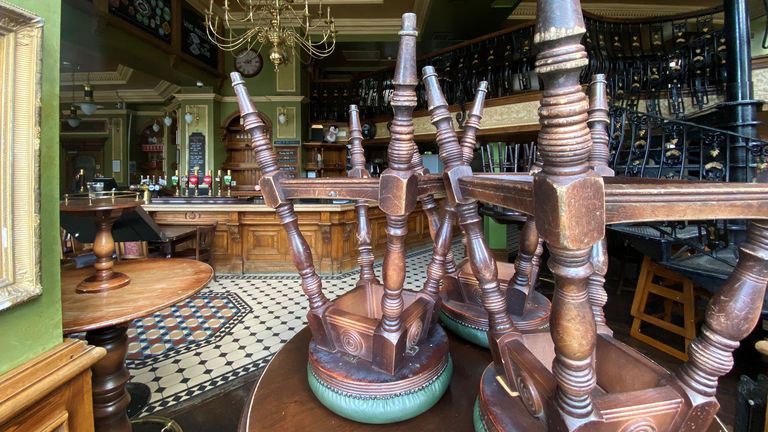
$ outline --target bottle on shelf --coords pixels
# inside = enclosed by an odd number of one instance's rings
[[[207,189],[207,195],[209,196],[213,196],[213,186],[212,182],[213,180],[212,175],[212,171],[208,170],[206,174],[203,178],[203,183]]]
[[[198,167],[195,167],[192,175],[190,175],[189,179],[189,183],[190,187],[194,189],[194,196],[199,196],[198,183],[199,185],[199,177],[198,173],[199,169]]]
[[[227,197],[231,197],[231,189],[232,183],[231,170],[228,169],[226,175],[225,175],[223,180],[226,187]]]
[[[175,174],[171,177],[171,181],[173,186],[175,190],[175,196],[180,196],[180,188],[179,181],[178,170],[179,169],[175,170]]]
[[[221,198],[222,194],[222,173],[221,169],[219,169],[215,178],[216,192],[216,196]]]

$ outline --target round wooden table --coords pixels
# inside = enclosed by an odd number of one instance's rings
[[[305,327],[287,343],[271,360],[245,404],[239,427],[239,432],[286,431],[339,432],[356,431],[392,431],[415,432],[442,431],[473,431],[473,410],[483,372],[491,361],[490,351],[469,343],[448,332],[450,349],[454,364],[453,376],[449,388],[437,404],[421,415],[406,421],[384,425],[374,425],[359,423],[340,417],[321,405],[312,392],[307,381],[308,346],[311,338],[310,328]],[[510,402],[510,408],[524,416],[529,415],[520,401]],[[707,432],[727,432],[718,419],[708,427]]]
[[[319,403],[309,387],[307,375],[308,345],[312,335],[306,326],[282,348],[269,363],[252,394],[246,402],[240,423],[239,431],[312,431],[316,432],[375,431],[473,431],[472,412],[482,372],[491,361],[490,352],[486,349],[468,343],[448,333],[451,355],[453,359],[454,369],[450,386],[439,402],[423,414],[405,421],[386,425],[373,425],[358,423],[336,415]]]
[[[208,264],[186,259],[148,259],[115,263],[114,270],[130,276],[130,284],[116,289],[92,293],[77,292],[77,285],[93,270],[89,268],[62,271],[62,294],[63,326],[65,334],[85,332],[88,344],[104,347],[108,354],[92,367],[92,378],[94,413],[96,431],[109,432],[131,431],[131,426],[125,411],[130,400],[125,388],[130,376],[125,364],[128,347],[127,330],[132,320],[143,317],[179,302],[195,294],[208,284],[213,275],[213,270]]]

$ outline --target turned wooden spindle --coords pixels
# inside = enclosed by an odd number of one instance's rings
[[[590,106],[588,112],[588,118],[587,122],[590,130],[592,142],[592,146],[589,158],[589,164],[598,175],[612,177],[616,174],[609,166],[610,157],[608,128],[610,123],[609,112],[609,107],[607,97],[607,83],[605,74],[594,74],[590,86]]]
[[[419,198],[422,204],[422,209],[427,217],[431,239],[437,243],[437,235],[442,223],[438,210],[438,206],[432,194],[428,194]],[[417,175],[422,175],[430,173],[424,166],[422,157],[417,148],[415,146],[411,164],[414,171]],[[454,257],[452,252],[449,247],[447,256],[443,258],[446,273],[451,274],[455,274],[457,270]]]
[[[373,266],[374,262],[373,250],[371,244],[371,228],[369,224],[368,214],[369,204],[364,200],[357,200],[355,204],[358,225],[357,230],[357,235],[359,255],[357,260],[360,268],[360,274],[358,284],[380,284],[375,275]],[[352,167],[348,173],[348,177],[353,178],[369,178],[370,175],[365,166],[366,162],[362,145],[362,140],[361,125],[359,115],[359,111],[357,105],[350,105],[349,109],[350,149]]]
[[[452,120],[447,103],[440,88],[434,68],[426,65],[423,69],[423,82],[427,92],[432,124],[436,127],[436,141],[440,148],[440,157],[445,167],[444,178],[448,200],[455,204],[458,219],[467,241],[466,245],[471,266],[482,293],[482,302],[489,315],[489,343],[494,360],[502,361],[496,342],[496,337],[513,330],[513,324],[506,311],[506,300],[498,284],[496,264],[484,239],[482,229],[482,219],[478,214],[476,201],[461,197],[457,182],[460,177],[472,175],[471,168],[464,162],[462,149],[452,124]],[[476,93],[476,98],[466,124],[475,130],[479,124],[484,99],[487,89],[487,83],[482,82]]]
[[[415,14],[405,13],[403,17],[397,61],[393,80],[394,90],[390,103],[394,114],[390,129],[391,138],[388,148],[389,167],[380,175],[379,208],[386,214],[387,226],[387,245],[382,269],[384,293],[382,300],[382,318],[376,331],[374,349],[383,351],[374,354],[374,358],[380,361],[385,358],[385,352],[394,350],[399,355],[386,357],[394,360],[389,364],[378,364],[381,368],[391,373],[398,368],[403,359],[404,351],[396,348],[404,343],[402,320],[401,316],[404,306],[402,290],[405,279],[405,238],[407,234],[407,217],[415,209],[418,195],[418,181],[413,171],[411,163],[415,146],[414,139],[413,111],[417,103],[415,88],[418,83],[416,68],[416,43],[417,35]]]
[[[733,366],[732,352],[739,346],[739,342],[749,334],[758,322],[768,280],[768,221],[749,221],[747,228],[747,240],[739,246],[740,251],[739,260],[733,272],[709,302],[701,330],[689,347],[689,359],[679,371],[678,376],[689,391],[712,399],[712,403],[700,406],[690,412],[688,417],[679,421],[680,431],[688,423],[688,419],[707,419],[705,424],[712,420],[717,412],[718,404],[714,398],[719,378],[731,370]]]
[[[310,308],[308,318],[315,342],[321,347],[330,350],[334,349],[333,341],[328,334],[322,321],[324,310],[331,304],[322,291],[322,282],[315,270],[312,254],[308,244],[299,229],[293,203],[285,199],[279,183],[286,178],[285,174],[278,169],[276,157],[272,150],[272,144],[270,138],[265,131],[265,125],[259,116],[251,100],[243,79],[239,73],[231,72],[232,85],[238,101],[244,128],[251,138],[251,146],[255,157],[255,161],[262,173],[260,184],[265,203],[276,210],[281,224],[286,232],[294,263],[298,270],[301,280],[303,292],[307,296]]]
[[[588,418],[594,411],[591,393],[597,383],[592,359],[596,344],[596,326],[588,297],[587,280],[594,270],[590,261],[592,246],[604,237],[604,196],[602,179],[590,170],[588,162],[591,149],[591,137],[587,122],[588,100],[581,88],[579,80],[580,71],[587,63],[587,54],[580,41],[586,30],[578,1],[540,0],[537,4],[537,21],[533,40],[539,50],[535,65],[544,87],[539,111],[541,128],[538,137],[539,151],[543,160],[542,171],[534,175],[533,187],[536,204],[534,215],[540,236],[546,241],[551,257],[548,264],[555,276],[556,288],[551,309],[551,332],[555,353],[552,370],[557,382],[557,404],[564,416],[579,419]]]
[[[598,175],[606,177],[614,177],[614,172],[609,166],[610,158],[608,128],[610,120],[608,114],[609,110],[607,98],[607,82],[604,74],[595,74],[590,85],[590,104],[587,121],[592,139],[592,146],[589,158],[589,164]],[[593,246],[590,260],[593,267],[593,271],[588,280],[588,294],[598,333],[610,335],[613,333],[607,325],[603,308],[607,302],[608,297],[604,285],[609,262],[606,239],[604,238]]]
[[[515,272],[508,284],[506,295],[507,303],[507,312],[513,315],[522,315],[524,312],[528,295],[533,288],[536,281],[535,277],[538,275],[538,267],[540,260],[540,256],[543,251],[543,242],[540,238],[536,229],[535,221],[529,217],[526,221],[521,232],[520,239],[519,251],[515,261]]]

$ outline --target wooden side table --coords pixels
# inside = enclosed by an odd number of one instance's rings
[[[128,347],[127,330],[131,321],[151,314],[166,307],[173,305],[195,294],[208,284],[213,275],[213,269],[207,264],[197,261],[181,259],[149,259],[116,263],[113,269],[130,276],[130,284],[116,289],[93,293],[79,293],[76,286],[93,270],[89,268],[62,271],[62,301],[64,334],[86,331],[86,339],[92,345],[104,347],[108,354],[92,367],[94,414],[96,431],[107,432],[124,432],[132,430],[126,412],[130,398],[125,388],[130,376],[125,364]]]

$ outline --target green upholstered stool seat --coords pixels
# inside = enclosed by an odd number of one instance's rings
[[[456,335],[476,345],[489,348],[489,344],[487,336],[488,327],[480,328],[473,326],[461,320],[448,315],[443,311],[441,310],[440,315],[440,319],[444,326]]]
[[[487,333],[489,326],[487,312],[478,304],[462,302],[455,299],[450,299],[441,289],[441,295],[443,302],[440,313],[441,322],[454,334],[476,345],[489,348]],[[529,295],[526,310],[521,316],[513,315],[512,319],[517,330],[524,333],[539,331],[548,328],[549,316],[551,305],[548,299],[541,293],[534,291]]]
[[[344,354],[328,352],[319,348],[312,342],[310,346],[308,370],[308,379],[311,390],[323,405],[340,416],[363,423],[378,424],[394,423],[412,418],[431,408],[444,394],[451,380],[453,365],[448,350],[447,336],[440,326],[433,326],[429,336],[418,346],[426,347],[406,356],[406,363],[394,376],[375,369],[367,361]]]

